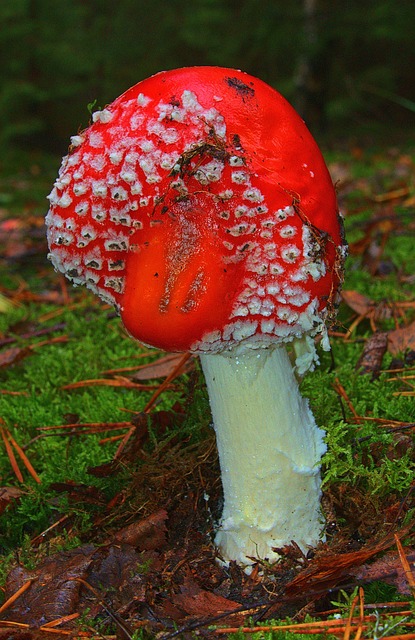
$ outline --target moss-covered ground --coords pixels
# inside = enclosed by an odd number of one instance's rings
[[[162,361],[158,375],[142,366],[164,357],[131,341],[114,312],[87,292],[67,286],[47,262],[43,221],[49,192],[59,163],[57,158],[19,153],[0,161],[0,473],[0,579],[5,601],[27,581],[45,579],[48,558],[54,558],[56,572],[64,575],[79,548],[94,565],[101,582],[85,571],[76,575],[90,585],[72,601],[74,619],[59,626],[71,636],[79,633],[144,637],[173,634],[177,626],[186,635],[200,624],[199,632],[213,638],[220,626],[228,636],[234,628],[264,624],[271,628],[253,633],[255,638],[290,638],[314,626],[275,630],[276,625],[312,622],[321,637],[393,637],[413,633],[413,530],[415,519],[414,427],[415,414],[415,149],[388,147],[379,151],[352,145],[326,154],[338,191],[350,248],[338,325],[331,333],[332,353],[321,353],[321,365],[302,382],[302,391],[309,399],[317,421],[327,432],[328,451],[324,460],[324,506],[328,520],[327,543],[316,555],[301,559],[291,550],[278,568],[263,568],[250,579],[235,568],[228,572],[215,564],[210,540],[213,524],[220,509],[220,486],[207,397],[196,360],[188,360],[181,376],[173,373],[180,360]],[[110,594],[126,584],[115,579],[115,568],[103,569],[102,547],[123,549],[124,532],[136,522],[156,527],[158,544],[130,544],[131,561],[117,559],[118,572],[127,571],[134,587],[126,600]],[[41,626],[36,603],[28,600],[33,612],[24,619],[21,608],[10,605],[0,614],[7,625]],[[220,598],[239,604],[242,612],[219,621]],[[132,433],[115,466],[113,460],[124,435]],[[391,604],[384,619],[383,602],[400,601],[398,606]],[[169,373],[172,381],[154,398]],[[64,615],[59,607],[52,608],[56,619]],[[409,558],[409,572],[404,576],[405,558]],[[375,348],[380,333],[383,347]],[[246,629],[233,637],[245,637]]]

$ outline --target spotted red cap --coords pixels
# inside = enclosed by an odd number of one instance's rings
[[[236,70],[212,67],[195,67],[163,72],[133,86],[105,109],[94,114],[92,126],[72,138],[72,144],[50,196],[50,210],[47,217],[50,257],[55,267],[77,284],[83,284],[118,308],[123,322],[130,334],[145,343],[165,349],[216,352],[246,341],[252,346],[290,340],[306,333],[312,335],[324,329],[326,320],[332,316],[343,265],[344,251],[335,192],[321,153],[302,120],[280,94],[260,80]]]

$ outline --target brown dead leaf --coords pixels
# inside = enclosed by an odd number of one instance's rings
[[[20,489],[16,487],[10,486],[0,487],[0,514],[4,513],[7,507],[18,499],[24,492]]]
[[[5,598],[11,597],[25,583],[29,580],[33,580],[34,584],[19,597],[13,605],[3,615],[6,619],[38,626],[55,619],[73,613],[77,608],[81,589],[81,585],[77,578],[86,578],[88,569],[92,562],[93,546],[85,546],[82,551],[64,553],[51,556],[36,570],[30,571],[21,566],[17,566],[7,577],[5,588]]]
[[[365,343],[364,349],[355,368],[363,374],[372,374],[372,379],[378,377],[380,373],[382,364],[382,360],[387,348],[388,342],[388,332],[375,331]]]
[[[182,610],[188,616],[199,618],[215,619],[214,618],[228,612],[231,615],[233,611],[237,610],[241,608],[241,604],[211,591],[207,591],[199,586],[195,581],[189,571],[185,577],[184,583],[180,586],[180,593],[171,595],[170,603]],[[232,615],[232,622],[238,625],[238,614]],[[242,623],[244,617],[241,617],[239,623]]]
[[[363,316],[369,313],[373,307],[374,302],[367,297],[357,291],[351,290],[343,290],[341,294],[343,300],[349,308],[356,312],[359,316]]]
[[[132,375],[131,380],[138,381],[168,377],[176,368],[183,358],[183,354],[172,353],[160,358],[153,362],[140,366],[136,372]],[[189,370],[193,365],[192,361],[188,361],[175,373],[178,376]]]
[[[370,564],[364,564],[351,572],[357,581],[367,583],[375,581],[382,581],[394,585],[401,594],[408,595],[411,593],[399,556],[395,553],[389,553]],[[415,550],[409,550],[407,554],[407,559],[411,562],[415,562]]]
[[[166,544],[166,535],[167,529],[165,524],[168,517],[167,512],[162,509],[145,518],[131,524],[116,532],[113,538],[116,543],[121,544],[127,544],[141,551],[159,550]]]
[[[212,618],[227,612],[231,613],[235,610],[241,608],[241,604],[210,592],[199,589],[197,593],[191,594],[186,593],[175,595],[172,599],[173,604],[177,605],[187,614],[191,616]]]
[[[11,347],[0,352],[0,368],[5,368],[9,366],[13,365],[20,361],[32,353],[31,349],[27,347],[19,348],[21,347]]]
[[[405,327],[399,328],[388,333],[388,351],[394,355],[404,352],[409,349],[410,350],[415,350],[415,322],[413,322]]]

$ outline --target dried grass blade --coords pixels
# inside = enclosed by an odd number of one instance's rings
[[[413,596],[415,596],[415,579],[406,556],[403,548],[399,538],[397,534],[394,535],[399,556],[405,575],[407,581]]]
[[[29,460],[24,452],[18,444],[14,439],[10,432],[7,433],[11,443],[17,452],[23,463],[30,474],[35,481],[40,484],[41,481]]]
[[[6,610],[25,592],[30,586],[34,581],[37,578],[31,578],[26,582],[9,598],[4,602],[2,606],[0,606],[0,614],[4,612]],[[1,621],[2,623],[5,621]]]
[[[23,483],[24,479],[16,460],[12,447],[9,441],[7,436],[8,432],[5,428],[1,427],[0,429],[2,438],[5,446],[6,452],[13,470],[18,480]]]

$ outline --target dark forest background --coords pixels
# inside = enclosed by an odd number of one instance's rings
[[[332,132],[345,138],[358,127],[369,131],[374,128],[411,130],[415,114],[415,0],[38,0],[0,0],[0,139],[3,149],[12,146],[28,146],[45,151],[65,151],[69,136],[89,123],[88,105],[96,101],[96,107],[102,107],[133,84],[159,70],[189,65],[219,65],[239,68],[258,76],[281,91],[301,113],[315,135]]]

